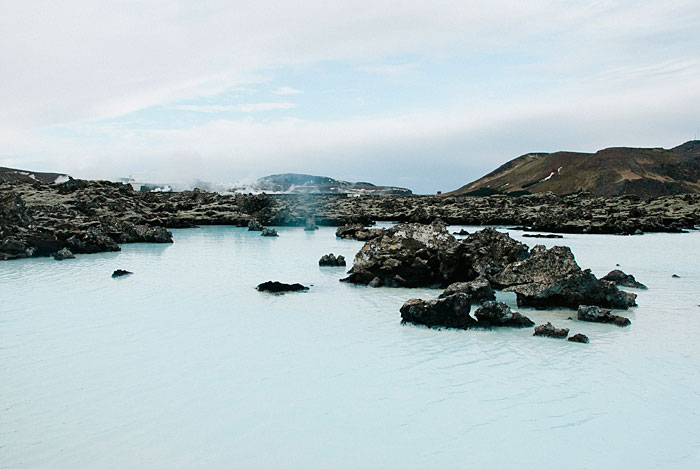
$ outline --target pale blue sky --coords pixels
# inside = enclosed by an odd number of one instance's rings
[[[403,2],[359,1],[348,4],[329,2],[178,2],[159,0],[140,2],[11,2],[1,0],[4,13],[0,20],[0,165],[39,170],[65,171],[77,177],[112,178],[131,175],[158,182],[186,182],[198,179],[229,183],[281,172],[300,172],[407,187],[422,193],[454,189],[520,154],[532,151],[595,150],[610,146],[676,146],[700,133],[700,33],[700,4],[696,1],[579,1]]]

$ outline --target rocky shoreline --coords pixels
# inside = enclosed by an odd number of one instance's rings
[[[646,232],[680,232],[700,226],[700,195],[692,194],[646,199],[630,196],[603,198],[582,194],[560,197],[550,194],[538,194],[519,197],[458,197],[373,195],[349,197],[345,195],[224,195],[197,190],[178,193],[138,193],[128,185],[103,181],[70,180],[61,184],[0,182],[0,260],[52,255],[65,248],[74,254],[120,250],[118,244],[136,242],[171,243],[172,235],[167,228],[185,228],[200,225],[224,225],[247,226],[253,219],[267,226],[308,226],[309,220],[320,226],[340,226],[354,221],[362,227],[378,221],[430,223],[439,218],[448,224],[517,226],[527,231],[570,233],[640,234]]]

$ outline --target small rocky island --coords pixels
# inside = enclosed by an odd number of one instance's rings
[[[568,247],[558,246],[547,249],[543,246],[529,247],[492,228],[486,228],[459,240],[449,233],[444,223],[437,221],[430,224],[400,224],[387,229],[377,231],[375,236],[368,240],[356,255],[353,267],[342,281],[374,287],[440,287],[446,289],[436,300],[410,299],[400,309],[402,321],[434,327],[439,326],[464,329],[476,327],[531,327],[535,324],[524,315],[512,311],[505,303],[494,301],[493,289],[515,292],[518,306],[541,308],[557,307],[578,310],[578,319],[586,321],[611,323],[621,326],[629,325],[629,319],[611,314],[609,308],[626,309],[636,305],[636,294],[620,290],[612,279],[628,279],[633,277],[616,270],[599,280],[590,271],[581,269]],[[568,333],[549,324],[540,327],[535,334],[553,337],[565,337]],[[472,304],[478,306],[473,317],[469,314]],[[342,226],[339,235],[348,232]]]

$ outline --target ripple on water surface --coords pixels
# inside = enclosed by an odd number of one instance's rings
[[[700,236],[659,234],[630,237],[569,235],[557,240],[535,240],[543,245],[570,245],[579,263],[599,276],[619,267],[650,287],[639,293],[638,308],[625,314],[634,322],[628,328],[566,320],[576,312],[521,310],[538,324],[546,321],[590,336],[590,345],[532,336],[532,329],[476,330],[439,330],[400,324],[399,307],[411,297],[435,298],[439,290],[374,289],[340,283],[344,268],[318,268],[318,258],[331,252],[351,260],[362,243],[335,238],[331,227],[308,233],[299,228],[279,228],[280,238],[267,238],[234,226],[176,230],[174,245],[125,245],[121,252],[79,256],[74,260],[32,259],[0,263],[0,371],[0,467],[235,466],[243,467],[474,466],[558,467],[565,460],[581,467],[663,466],[690,467],[700,466],[700,353],[696,339],[700,331]],[[254,287],[267,279],[311,285],[310,292],[281,295],[260,294]],[[135,274],[112,280],[111,272],[120,267]],[[513,294],[498,294],[514,308]],[[536,241],[511,235],[533,246]]]

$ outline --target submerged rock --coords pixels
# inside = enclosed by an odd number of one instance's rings
[[[263,228],[261,235],[261,236],[272,237],[277,237],[279,236],[276,230],[274,229]]]
[[[68,249],[64,248],[52,254],[53,258],[56,260],[74,259],[75,257],[72,252]]]
[[[554,239],[559,239],[563,238],[563,235],[555,234],[532,234],[526,233],[521,236],[528,238],[533,238]]]
[[[633,275],[629,275],[618,269],[616,269],[603,276],[601,280],[609,281],[619,286],[624,286],[634,288],[645,289],[643,290],[649,289],[644,285],[637,281]]]
[[[134,273],[126,270],[118,269],[112,273],[112,278],[116,278],[133,274]]]
[[[581,270],[568,247],[558,246],[547,249],[539,244],[531,250],[529,258],[509,265],[499,274],[494,277],[494,283],[508,291],[516,292],[518,306],[532,306],[537,308],[564,307],[575,309],[582,304],[588,304],[621,309],[626,309],[630,306],[635,306],[636,294],[620,291],[614,283],[598,279],[588,270]]]
[[[582,343],[589,343],[589,339],[586,335],[579,333],[576,334],[568,338],[568,341]]]
[[[582,321],[604,323],[611,323],[621,327],[629,326],[631,322],[628,318],[612,314],[609,309],[605,309],[595,306],[581,305],[578,309],[578,313],[577,318]]]
[[[336,256],[332,253],[320,257],[322,258],[319,261],[319,266],[326,266],[335,267],[346,266],[346,261],[343,255]]]
[[[469,282],[457,282],[449,285],[439,297],[442,298],[452,295],[458,292],[463,292],[469,295],[473,303],[482,303],[485,301],[495,300],[495,295],[490,283],[487,279],[482,277]]]
[[[536,326],[533,336],[542,336],[561,339],[566,338],[569,332],[569,328],[563,328],[559,329],[554,327],[549,321],[545,324]]]
[[[306,291],[310,289],[299,283],[292,284],[288,284],[276,281],[268,281],[258,285],[256,288],[259,291],[263,292],[278,293],[289,292]]]
[[[470,307],[470,297],[466,294],[460,292],[445,298],[434,300],[410,299],[404,303],[400,310],[402,319],[402,322],[409,322],[434,327],[440,326],[464,329],[475,326],[478,323],[469,315]]]
[[[514,327],[521,328],[534,326],[534,323],[527,317],[517,312],[513,312],[507,304],[497,301],[487,301],[475,311],[475,316],[480,326],[487,327]]]

